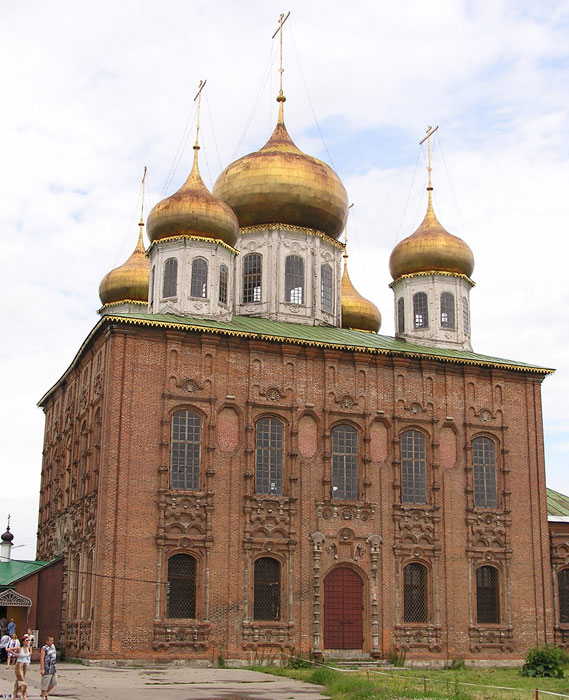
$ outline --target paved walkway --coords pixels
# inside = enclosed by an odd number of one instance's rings
[[[59,684],[50,695],[50,699],[66,698],[73,700],[171,700],[324,700],[326,696],[321,695],[322,687],[294,680],[241,669],[214,669],[186,667],[148,668],[87,667],[79,664],[59,663],[58,668]],[[31,665],[26,678],[29,700],[36,700],[40,695],[40,678],[39,667],[36,663]],[[0,697],[11,697],[14,680],[13,668],[7,669],[3,663],[0,667]]]

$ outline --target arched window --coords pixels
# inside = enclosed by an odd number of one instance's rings
[[[184,554],[175,554],[168,559],[167,611],[167,618],[196,618],[196,559],[192,556]]]
[[[286,257],[285,264],[285,301],[297,304],[304,304],[304,262],[302,258],[295,255],[291,255]]]
[[[191,287],[190,294],[192,297],[207,298],[207,283],[208,269],[207,262],[202,258],[196,258],[192,261],[191,274]]]
[[[280,564],[276,559],[269,557],[263,557],[256,560],[254,564],[254,620],[278,620],[280,617]]]
[[[256,421],[256,456],[255,487],[256,493],[282,495],[283,446],[283,423],[278,419],[267,417]]]
[[[165,261],[164,266],[163,291],[163,297],[174,297],[177,293],[177,276],[178,262],[176,258],[170,258]]]
[[[498,570],[491,566],[481,566],[476,571],[477,622],[480,624],[492,624],[499,623],[500,619],[499,598],[499,587]]]
[[[428,302],[426,293],[422,292],[419,292],[413,295],[413,304],[414,326],[415,329],[428,328],[429,324],[428,319]]]
[[[474,483],[474,504],[477,507],[490,508],[497,508],[496,468],[495,455],[495,444],[490,438],[484,437],[477,437],[472,442],[473,475]]]
[[[223,304],[227,304],[228,292],[228,269],[226,265],[222,264],[219,269],[219,302]]]
[[[453,329],[455,328],[455,306],[453,293],[443,292],[440,298],[440,319],[441,327]]]
[[[405,313],[404,298],[400,297],[398,301],[398,331],[401,335],[405,330]]]
[[[171,489],[199,489],[201,442],[201,421],[200,416],[188,410],[182,410],[173,414],[172,418],[171,441]]]
[[[262,261],[262,258],[260,254],[253,253],[246,256],[243,261],[243,304],[261,302]]]
[[[332,430],[332,498],[355,500],[358,498],[358,435],[356,429],[349,425],[342,424],[335,426]]]
[[[149,291],[149,299],[150,305],[152,305],[154,300],[154,295],[155,273],[155,266],[153,266],[151,272]]]
[[[403,574],[403,621],[409,623],[424,623],[429,621],[428,594],[428,573],[427,569],[424,565],[417,563],[410,563],[404,567]]]
[[[464,333],[467,334],[469,333],[469,312],[468,299],[463,296],[462,301],[463,319]]]
[[[332,268],[327,264],[323,264],[321,267],[321,302],[322,310],[328,313],[333,313],[333,279]]]
[[[558,575],[558,588],[559,610],[559,623],[569,623],[569,569],[566,568],[560,571]]]
[[[426,445],[425,436],[420,432],[416,430],[407,430],[401,436],[401,499],[403,503],[426,503]]]

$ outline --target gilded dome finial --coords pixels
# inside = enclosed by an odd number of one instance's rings
[[[283,75],[284,71],[283,64],[283,34],[282,29],[285,22],[290,15],[290,11],[285,15],[281,14],[278,21],[279,25],[277,29],[272,36],[273,40],[276,35],[280,33],[280,39],[279,37],[280,47],[279,80],[279,93],[277,97],[277,101],[279,104],[278,124],[284,124],[284,110],[283,105],[286,100],[283,91]]]

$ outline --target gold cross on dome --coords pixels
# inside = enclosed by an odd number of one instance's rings
[[[282,29],[284,24],[290,15],[290,11],[285,15],[281,14],[278,21],[279,26],[272,36],[272,40],[280,31],[280,61],[279,68],[280,80],[280,84],[279,97],[283,97],[283,75],[284,71],[283,64],[283,34]]]
[[[196,140],[194,148],[199,148],[199,137],[200,121],[201,99],[201,93],[207,82],[207,78],[199,81],[198,90],[194,98],[194,103],[197,99],[198,102],[197,107],[196,130]]]
[[[428,125],[425,136],[419,143],[421,146],[426,140],[428,145],[427,170],[428,170],[428,185],[427,189],[432,191],[431,177],[431,173],[432,169],[431,164],[431,146],[430,137],[439,129],[438,125],[434,127]]]

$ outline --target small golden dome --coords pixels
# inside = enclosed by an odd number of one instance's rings
[[[463,240],[451,234],[444,229],[436,217],[432,204],[431,188],[429,188],[427,213],[423,221],[417,230],[398,244],[392,252],[390,259],[390,272],[394,281],[403,275],[430,271],[462,274],[470,277],[474,267],[474,259],[471,249]]]
[[[213,188],[214,194],[228,204],[236,213],[240,227],[271,224],[285,224],[319,230],[334,239],[339,237],[346,224],[348,205],[346,190],[336,173],[325,163],[300,151],[291,139],[284,124],[282,105],[284,97],[279,100],[279,118],[272,136],[260,150],[249,154],[232,163],[220,174]]]
[[[124,264],[114,269],[106,275],[100,283],[99,292],[100,299],[103,305],[127,301],[147,303],[150,271],[150,265],[145,253],[142,237],[142,223],[141,221],[138,242],[132,254]]]
[[[235,215],[229,206],[209,192],[199,173],[197,153],[200,147],[195,144],[193,168],[186,181],[176,193],[155,205],[148,216],[147,231],[150,241],[155,242],[164,238],[186,235],[202,236],[220,240],[231,246],[235,244],[239,230],[239,224]]]
[[[377,307],[370,301],[361,296],[354,287],[349,277],[347,265],[346,254],[344,262],[344,269],[341,284],[341,297],[342,327],[354,330],[360,330],[377,333],[381,326],[381,315]]]

